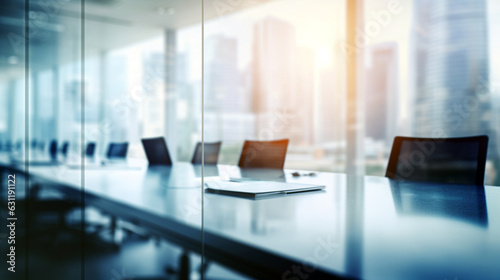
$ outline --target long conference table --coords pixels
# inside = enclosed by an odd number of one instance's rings
[[[204,255],[207,260],[214,261],[257,279],[500,279],[500,188],[492,186],[443,185],[424,183],[398,182],[379,177],[317,172],[315,176],[292,177],[292,170],[242,169],[229,165],[204,166],[205,181],[221,177],[239,177],[300,183],[326,185],[325,191],[278,196],[257,200],[207,193],[201,187],[201,167],[179,162],[170,167],[148,167],[146,162],[132,166],[107,166],[83,169],[61,165],[29,165],[28,174],[33,181],[44,182],[73,199],[85,198],[85,204],[101,209],[107,213],[132,222],[191,252]],[[25,173],[25,165],[13,163],[5,158],[0,158],[0,168],[17,173]]]

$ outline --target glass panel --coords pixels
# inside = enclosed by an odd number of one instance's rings
[[[359,26],[364,40],[361,45],[365,58],[360,82],[364,87],[359,92],[363,105],[359,111],[364,128],[363,149],[364,170],[367,175],[384,176],[395,136],[403,136],[435,138],[485,135],[489,137],[485,184],[499,185],[498,142],[498,96],[496,88],[498,80],[498,46],[497,32],[500,25],[496,15],[500,8],[499,1],[482,0],[478,1],[452,1],[403,0],[399,1],[365,1],[364,14],[364,25]],[[401,170],[412,170],[398,174],[396,178],[411,182],[391,182],[390,188],[365,188],[365,228],[364,245],[364,271],[366,276],[371,275],[375,278],[393,278],[393,271],[380,261],[380,251],[387,253],[383,259],[397,260],[389,265],[401,268],[396,273],[408,273],[417,277],[430,278],[440,273],[452,277],[477,273],[472,267],[473,259],[450,258],[453,252],[438,248],[447,237],[440,238],[439,233],[447,234],[454,225],[461,227],[454,232],[468,232],[463,238],[464,248],[478,246],[472,240],[483,240],[483,237],[471,238],[471,232],[477,232],[481,236],[487,232],[488,224],[484,195],[477,195],[484,189],[474,187],[474,174],[477,167],[477,145],[458,146],[433,142],[404,141],[401,145],[401,156],[396,161]],[[427,269],[417,269],[413,260],[416,254],[408,254],[413,244],[431,244],[439,256]],[[426,224],[436,232],[412,238],[415,242],[397,242],[398,250],[386,250],[389,243],[394,244],[394,239],[416,231]],[[464,186],[450,184],[446,186],[410,181],[437,181],[470,185]],[[471,204],[466,207],[453,194],[458,194]],[[467,268],[455,270],[452,276],[448,267],[459,268],[468,263]],[[487,250],[482,252],[482,262],[492,254]],[[400,162],[413,155],[415,160],[408,162]],[[391,213],[386,219],[380,219],[384,212]],[[395,202],[383,203],[385,197]],[[419,255],[419,259],[426,260],[426,256]],[[458,241],[462,237],[458,235],[453,238]],[[483,200],[479,203],[475,203],[478,197]],[[454,191],[445,194],[448,188]],[[452,219],[451,223],[442,217]]]
[[[396,1],[367,1],[364,14],[365,58],[362,82],[365,86],[361,93],[365,102],[361,113],[365,128],[364,149],[364,164],[367,175],[384,175],[393,139],[398,135],[422,137],[453,137],[483,135],[489,135],[488,157],[485,184],[498,184],[498,150],[497,129],[495,125],[497,104],[495,92],[497,61],[494,50],[498,43],[494,36],[498,23],[492,15],[498,8],[496,1]]]
[[[0,260],[5,264],[0,275],[4,279],[3,275],[13,274],[12,269],[19,278],[29,277],[27,271],[17,269],[27,264],[26,252],[20,244],[26,244],[27,239],[23,234],[28,229],[25,222],[26,212],[21,201],[26,201],[26,192],[27,184],[22,174],[26,166],[21,166],[17,171],[6,169],[9,165],[9,157],[13,155],[24,156],[24,142],[26,134],[25,94],[27,81],[25,72],[26,62],[25,12],[25,1],[12,1],[2,2],[0,9],[0,175],[0,219],[5,222],[4,228],[0,233],[0,250],[5,253],[0,255]],[[17,237],[14,244],[8,239],[13,233]],[[16,195],[16,201],[13,201],[14,197],[10,196],[14,191]],[[19,202],[16,206],[10,202]],[[13,215],[9,215],[9,206]],[[9,178],[15,180],[9,182]]]
[[[342,274],[349,270],[342,241],[345,237],[346,193],[344,176],[336,177],[320,171],[344,171],[346,167],[346,78],[345,73],[346,1],[298,0],[280,0],[249,3],[242,1],[206,1],[204,28],[204,122],[205,160],[204,181],[208,187],[204,199],[205,252],[207,257],[217,253],[213,247],[216,242],[235,242],[228,246],[220,246],[216,249],[231,257],[215,259],[206,274],[206,278],[255,279],[304,279],[312,275],[321,278],[319,271],[337,271]],[[338,248],[320,261],[310,262],[317,241],[335,243]],[[308,183],[315,187],[318,181],[329,186],[325,193],[282,195],[291,188],[303,188]],[[305,262],[316,267],[303,275],[294,268],[302,269]],[[263,197],[251,192],[258,190],[274,193],[272,197]],[[339,185],[336,189],[330,188],[332,184]],[[220,144],[220,151],[213,147]],[[219,156],[216,162],[214,154]]]
[[[86,157],[85,178],[87,191],[106,197],[105,204],[88,199],[86,206],[86,224],[91,228],[98,228],[97,240],[111,247],[120,246],[120,252],[112,255],[115,261],[95,262],[90,256],[86,264],[86,278],[113,279],[152,277],[168,277],[166,269],[184,279],[191,273],[190,269],[199,266],[201,249],[201,181],[198,169],[189,164],[196,142],[201,140],[201,1],[176,1],[156,0],[152,1],[86,1],[85,68],[85,144],[95,143],[95,155]],[[87,250],[103,257],[106,253],[89,245],[93,238],[87,238]],[[189,42],[183,39],[186,32],[191,33]],[[191,82],[187,88],[185,80],[189,78]]]
[[[77,211],[81,202],[81,196],[77,195],[69,198],[68,194],[59,191],[41,178],[51,178],[52,182],[64,179],[61,163],[62,140],[57,133],[64,129],[75,130],[72,140],[78,150],[82,126],[80,121],[67,128],[60,126],[60,111],[59,96],[64,94],[58,84],[62,82],[59,73],[60,65],[71,62],[74,66],[72,73],[77,80],[81,78],[81,63],[80,0],[68,1],[3,1],[0,10],[0,68],[1,112],[0,116],[1,154],[0,164],[2,174],[1,185],[2,199],[0,212],[4,220],[14,225],[9,232],[10,241],[0,243],[1,251],[10,251],[10,256],[3,255],[3,263],[12,262],[8,265],[15,271],[14,277],[36,279],[40,273],[34,268],[46,266],[50,263],[60,265],[62,258],[74,256],[76,265],[82,262],[82,252],[80,235],[76,234],[73,240],[75,246],[70,251],[64,250],[66,239],[59,240],[62,247],[50,246],[54,255],[58,255],[59,259],[44,254],[47,250],[47,245],[51,245],[67,229],[62,218],[71,205]],[[81,275],[82,269],[80,265],[65,267],[64,272],[68,275]],[[81,177],[78,172],[72,177],[74,190],[82,189]],[[80,88],[75,88],[73,102],[77,108],[81,106]],[[81,225],[77,222],[72,225],[77,228]]]
[[[81,171],[68,172],[63,164],[70,148],[77,155],[81,154],[81,143],[83,123],[81,117],[83,92],[81,82],[83,78],[82,67],[82,48],[83,36],[81,28],[81,9],[82,1],[77,0],[69,1],[29,1],[29,27],[32,35],[29,39],[29,100],[24,101],[29,103],[29,128],[30,158],[29,162],[30,188],[29,214],[27,235],[29,243],[25,244],[28,250],[29,258],[27,265],[31,278],[39,278],[40,273],[35,267],[45,266],[50,262],[62,267],[63,275],[82,275],[84,271],[83,266],[77,264],[83,262],[82,238],[79,233],[83,225],[79,215],[84,201],[81,192],[84,188]],[[70,179],[73,192],[57,188],[53,184]],[[61,259],[75,259],[75,266],[65,265]],[[40,255],[46,245],[52,247],[52,253]],[[59,255],[60,259],[55,259],[52,254]],[[41,180],[50,177],[49,181]]]
[[[290,140],[285,164],[287,168],[336,171],[344,171],[345,127],[345,63],[341,44],[345,39],[345,15],[330,16],[332,11],[345,9],[343,1],[314,1],[308,4],[300,1],[275,1],[269,3],[224,14],[214,19],[207,20],[205,24],[205,136],[206,142],[223,141],[219,163],[237,164],[244,140],[273,140],[286,138]],[[213,7],[208,6],[207,13],[211,13]],[[307,14],[300,10],[307,9]]]
[[[82,278],[97,279],[120,279],[147,276],[168,277],[165,266],[185,280],[191,272],[189,268],[199,266],[201,250],[201,182],[199,168],[189,164],[197,142],[201,141],[201,1],[103,1],[57,0],[29,1],[29,7],[24,6],[25,1],[7,0],[0,9],[0,140],[2,187],[10,167],[19,172],[18,189],[24,189],[23,171],[29,171],[33,199],[18,208],[34,207],[21,219],[29,228],[18,227],[19,242],[16,253],[21,278],[66,279]],[[24,13],[29,17],[30,35],[24,36]],[[149,147],[143,138],[160,138]],[[29,154],[29,170],[24,169],[23,160]],[[4,220],[4,193],[2,188],[1,214]],[[0,242],[1,252],[7,252],[6,242]],[[26,197],[21,192],[18,197],[19,206]],[[29,73],[24,73],[25,61],[29,62]],[[51,272],[43,268],[58,267]],[[152,155],[144,152],[152,147]],[[6,254],[0,259],[6,264]],[[30,53],[24,53],[26,44]]]
[[[364,59],[360,71],[360,120],[364,128],[363,150],[364,170],[368,175],[384,176],[386,169],[393,138],[398,135],[412,136],[412,125],[413,119],[412,115],[415,107],[411,97],[413,93],[411,89],[413,85],[411,78],[414,73],[410,68],[413,58],[410,53],[413,48],[409,39],[409,32],[412,27],[412,6],[411,1],[365,1],[363,24],[360,28],[362,40],[359,47],[364,52]]]

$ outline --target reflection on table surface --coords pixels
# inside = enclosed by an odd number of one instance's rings
[[[390,184],[395,206],[399,215],[418,216],[422,215],[429,216],[439,216],[451,219],[467,222],[486,227],[488,226],[488,217],[486,209],[486,200],[484,186],[470,186],[466,185],[444,184],[438,187],[434,184],[426,183],[403,182],[391,181]]]
[[[110,200],[156,217],[174,220],[196,229],[201,230],[203,209],[203,226],[206,233],[216,235],[279,256],[284,256],[295,261],[303,273],[314,273],[314,268],[337,274],[369,279],[477,279],[496,279],[500,272],[497,262],[500,258],[500,189],[493,187],[479,187],[397,182],[381,177],[351,177],[344,174],[319,173],[315,176],[292,177],[292,171],[258,170],[245,170],[232,166],[205,166],[204,173],[207,177],[218,176],[278,179],[285,182],[321,184],[327,186],[324,192],[283,196],[265,200],[251,200],[205,193],[201,187],[200,167],[185,163],[176,163],[170,167],[162,166],[148,167],[144,165],[138,170],[85,170],[85,192],[96,200]],[[82,190],[80,170],[41,166],[31,168],[30,172],[35,176],[49,180],[56,180],[68,188]],[[291,268],[283,271],[286,280],[301,276]]]

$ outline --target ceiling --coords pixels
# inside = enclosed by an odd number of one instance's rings
[[[38,66],[43,67],[79,58],[82,40],[85,45],[85,54],[90,55],[124,46],[160,35],[167,29],[178,29],[202,23],[202,5],[201,0],[85,0],[83,14],[81,0],[61,0],[43,1],[31,0],[30,9],[30,29],[33,34],[28,41],[30,50],[30,67],[34,68]],[[24,44],[23,39],[25,7],[24,1],[14,0],[3,0],[0,9],[0,71],[4,78],[22,73],[24,69]],[[273,0],[204,0],[205,20],[216,18]],[[82,36],[82,13],[84,17],[84,36]],[[54,5],[43,6],[39,3],[53,3]]]

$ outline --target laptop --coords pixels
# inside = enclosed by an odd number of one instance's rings
[[[326,186],[322,185],[304,184],[269,181],[244,181],[240,182],[217,180],[205,182],[206,190],[207,192],[212,193],[235,196],[250,198],[260,198],[268,196],[283,195],[317,191],[323,190]]]

